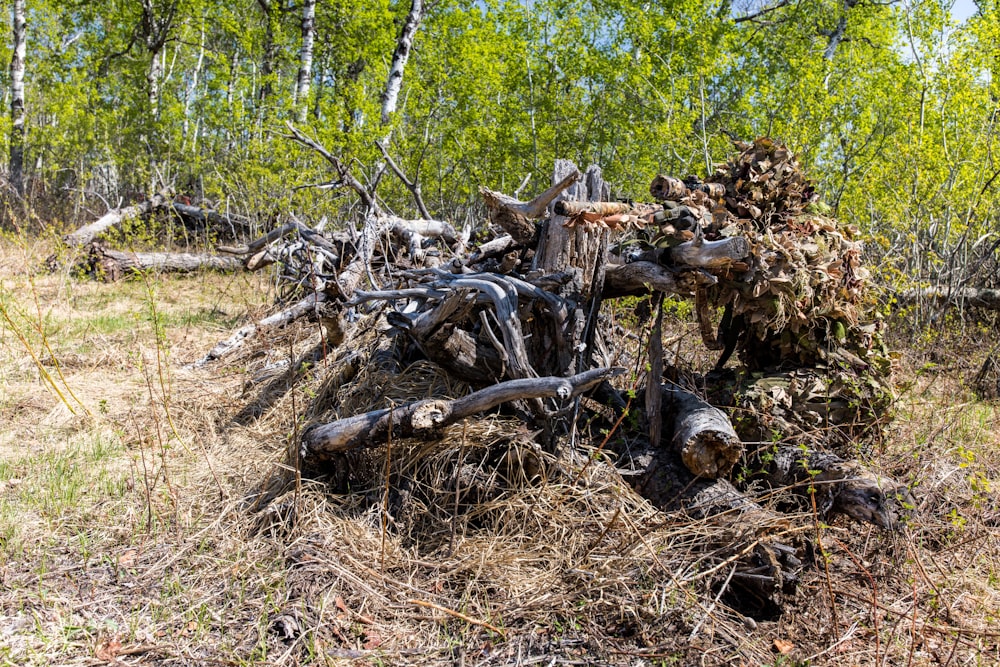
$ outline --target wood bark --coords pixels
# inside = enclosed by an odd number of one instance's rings
[[[574,167],[572,171],[565,173],[548,189],[530,201],[524,202],[502,193],[480,186],[480,193],[490,212],[490,221],[501,227],[519,244],[534,245],[538,237],[538,227],[533,221],[545,215],[547,208],[552,201],[581,177],[580,172]]]
[[[564,278],[557,292],[565,303],[566,317],[553,318],[546,312],[536,312],[527,331],[529,355],[541,374],[562,375],[575,373],[587,368],[595,346],[596,322],[603,287],[607,252],[608,230],[601,228],[567,227],[565,216],[553,215],[541,228],[532,262],[532,271],[544,275],[561,274]],[[601,201],[609,197],[609,189],[596,166],[591,166],[581,180],[576,166],[571,162],[557,159],[552,179],[554,186],[524,209],[528,214],[532,203],[536,208],[542,200],[550,197],[574,201]]]
[[[13,46],[9,70],[11,80],[10,85],[10,113],[12,125],[10,135],[9,160],[10,183],[19,196],[23,196],[24,192],[23,163],[24,157],[25,123],[24,82],[26,51],[26,35],[25,0],[14,0],[12,7],[13,33]]]
[[[98,244],[93,244],[87,257],[81,265],[90,272],[108,281],[116,281],[131,272],[150,270],[165,272],[191,272],[204,269],[219,270],[234,270],[242,268],[242,263],[238,258],[206,254],[155,252],[123,252],[102,247]]]
[[[410,9],[407,15],[402,28],[393,54],[386,86],[382,96],[381,123],[387,124],[395,112],[402,83],[403,75],[413,44],[414,37],[423,17],[423,5],[422,0],[412,0]]]
[[[161,191],[148,199],[135,205],[119,209],[112,209],[96,221],[81,227],[64,237],[64,242],[71,246],[81,246],[89,243],[109,229],[118,225],[128,220],[164,207],[168,204],[173,195],[168,191]]]
[[[312,67],[315,36],[315,18],[316,0],[303,0],[302,9],[301,29],[302,41],[299,57],[299,68],[293,98],[293,106],[296,110],[296,120],[300,123],[305,122],[309,104],[309,93],[312,74]]]
[[[1000,310],[1000,289],[972,288],[929,287],[907,290],[896,296],[902,303],[915,303],[919,301],[931,301],[942,305],[963,304],[973,307],[991,310]]]
[[[506,403],[520,400],[550,398],[566,401],[593,387],[616,373],[612,369],[600,368],[567,378],[555,377],[532,378],[506,381],[453,400],[433,399],[414,402],[396,408],[377,410],[309,428],[302,436],[300,456],[303,461],[311,463],[321,462],[334,454],[362,447],[383,445],[390,436],[394,438],[411,437],[432,437],[446,426]]]
[[[328,300],[324,292],[317,292],[309,295],[292,306],[257,322],[246,325],[237,330],[231,337],[213,347],[206,356],[194,363],[194,367],[199,367],[228,355],[240,348],[250,339],[258,333],[287,326],[299,319],[318,312],[322,304]]]
[[[668,422],[673,424],[671,446],[679,453],[684,464],[693,474],[703,478],[712,479],[726,476],[743,454],[744,448],[727,415],[695,395],[678,387],[664,385],[662,389],[664,410],[669,415]]]

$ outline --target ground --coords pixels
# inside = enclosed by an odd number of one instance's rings
[[[837,518],[829,526],[806,516],[788,526],[819,545],[795,595],[777,618],[756,621],[728,608],[716,594],[727,568],[702,547],[719,527],[658,512],[597,465],[582,475],[557,477],[459,510],[413,507],[403,529],[384,511],[399,490],[371,488],[336,494],[326,481],[307,478],[260,512],[247,499],[279,468],[309,403],[338,389],[307,376],[293,390],[264,397],[272,363],[297,355],[314,342],[315,332],[305,325],[234,360],[198,368],[189,367],[217,342],[268,308],[274,294],[265,276],[205,274],[192,277],[148,276],[110,284],[45,270],[50,243],[3,238],[0,249],[0,665],[425,664],[987,665],[1000,663],[1000,512],[995,491],[1000,483],[1000,404],[980,400],[966,387],[997,332],[970,325],[947,334],[895,335],[899,358],[894,426],[885,444],[860,454],[872,468],[910,484],[918,505],[905,528],[892,534]],[[417,365],[383,382],[382,400],[461,388],[439,386],[427,367]],[[453,433],[469,446],[511,436],[517,426],[491,415]]]

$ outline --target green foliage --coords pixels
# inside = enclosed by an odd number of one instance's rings
[[[534,176],[528,191],[541,189],[555,157],[600,164],[624,197],[644,198],[652,174],[704,173],[731,152],[730,137],[774,136],[798,153],[837,216],[857,221],[883,251],[918,250],[923,259],[883,265],[892,280],[939,270],[948,249],[965,236],[974,241],[990,231],[1000,209],[1000,186],[990,159],[1000,148],[995,109],[1000,92],[1000,19],[989,5],[959,26],[938,0],[899,4],[821,0],[756,6],[767,11],[756,19],[720,0],[670,0],[660,3],[539,0],[532,2],[449,0],[429,5],[415,40],[396,114],[386,126],[380,122],[380,101],[398,32],[410,5],[402,0],[320,0],[316,14],[316,41],[306,129],[345,161],[362,181],[375,178],[380,158],[374,142],[390,137],[390,149],[408,175],[419,178],[432,213],[447,217],[476,203],[479,184],[511,191],[528,173]],[[140,2],[30,2],[27,78],[29,193],[47,218],[79,222],[107,203],[137,199],[164,182],[218,206],[256,214],[265,223],[282,211],[346,218],[354,202],[325,190],[291,188],[330,179],[328,165],[282,137],[290,118],[301,37],[299,5],[288,1],[164,0],[152,3],[152,17],[161,21],[177,6],[161,48],[150,45]],[[378,192],[400,214],[413,210],[409,193],[387,176]],[[6,150],[11,121],[0,119],[0,137]],[[0,45],[0,59],[10,60],[9,45]]]

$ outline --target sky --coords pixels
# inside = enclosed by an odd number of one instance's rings
[[[954,4],[952,7],[952,15],[955,20],[960,22],[963,21],[976,12],[976,6],[973,0],[955,0]]]

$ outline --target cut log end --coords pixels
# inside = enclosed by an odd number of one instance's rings
[[[699,432],[685,442],[675,443],[679,450],[684,463],[691,471],[698,471],[699,475],[709,478],[717,478],[727,476],[743,454],[743,446],[741,441],[733,435],[724,431],[710,429]]]
[[[450,406],[447,401],[432,400],[418,406],[413,412],[411,419],[412,428],[415,432],[432,430],[441,426],[446,423],[451,413]]]

